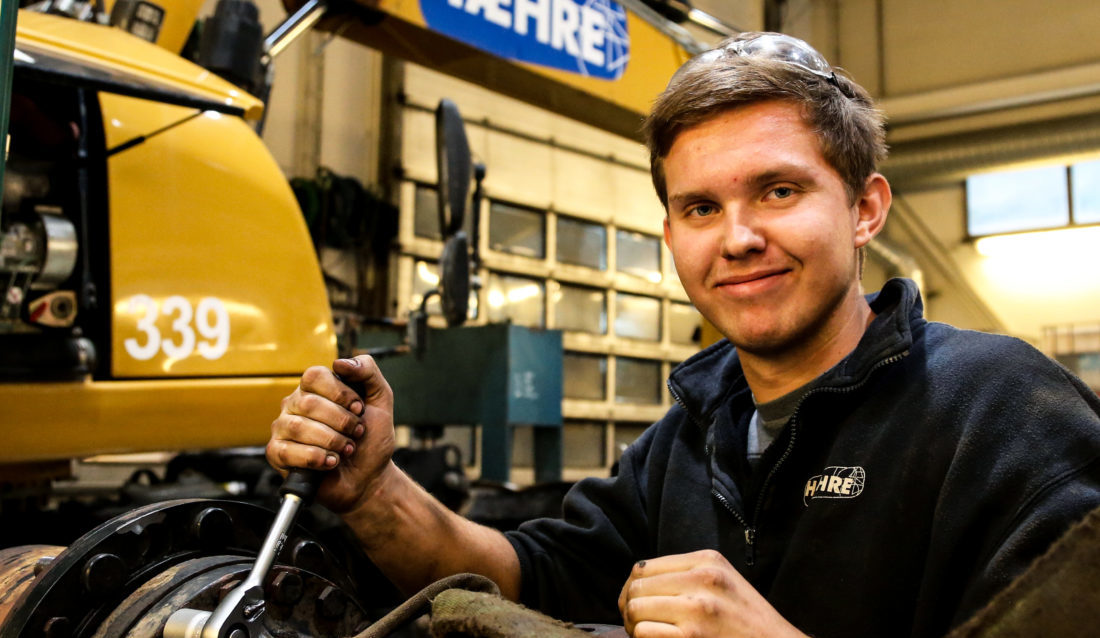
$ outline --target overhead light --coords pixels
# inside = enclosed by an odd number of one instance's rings
[[[438,286],[440,281],[438,273],[432,271],[426,262],[417,262],[416,267],[418,278],[430,286]]]
[[[528,284],[526,285],[518,286],[508,291],[506,295],[508,303],[515,304],[541,295],[541,288],[536,284]]]
[[[977,239],[975,246],[978,253],[985,257],[996,258],[1009,257],[1031,261],[1038,259],[1045,259],[1060,261],[1082,257],[1088,255],[1095,259],[1095,254],[1100,247],[1100,225],[1065,228],[1061,229],[988,236]]]
[[[1034,302],[1042,300],[1063,300],[1074,295],[1092,295],[1097,286],[1095,270],[1096,254],[1100,246],[1100,226],[1090,226],[985,237],[978,240],[976,250],[984,257],[978,266],[991,287],[1012,295],[1023,295]],[[1035,312],[1049,312],[1050,308],[1040,307],[1034,307]]]

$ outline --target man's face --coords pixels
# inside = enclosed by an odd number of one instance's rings
[[[859,205],[851,205],[840,175],[823,159],[818,139],[803,121],[798,106],[787,102],[771,101],[734,108],[678,134],[663,164],[669,194],[665,236],[682,283],[697,309],[740,349],[764,356],[793,352],[834,336],[850,316],[844,312],[859,301],[857,248],[871,239],[859,231]]]

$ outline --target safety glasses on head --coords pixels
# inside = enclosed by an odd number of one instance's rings
[[[725,58],[740,57],[774,60],[793,65],[830,83],[849,99],[853,97],[850,91],[838,81],[833,69],[824,57],[803,40],[784,34],[768,32],[743,33],[735,38],[724,41],[717,47],[701,53],[689,60],[678,69],[669,82],[670,87],[674,85],[691,69],[700,64]]]

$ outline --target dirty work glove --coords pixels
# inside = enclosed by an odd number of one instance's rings
[[[436,596],[432,602],[430,629],[434,638],[591,638],[592,634],[496,595],[459,589],[449,589]]]

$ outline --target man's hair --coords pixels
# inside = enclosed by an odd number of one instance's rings
[[[866,181],[886,155],[884,118],[864,89],[846,77],[834,72],[837,87],[828,80],[788,62],[756,56],[720,55],[702,57],[685,65],[658,99],[643,125],[645,140],[650,153],[651,173],[658,196],[667,210],[668,198],[663,162],[679,133],[733,108],[771,100],[785,101],[800,106],[805,123],[817,134],[824,159],[840,174],[852,204],[863,192]],[[743,33],[734,39],[751,39],[756,33]]]

